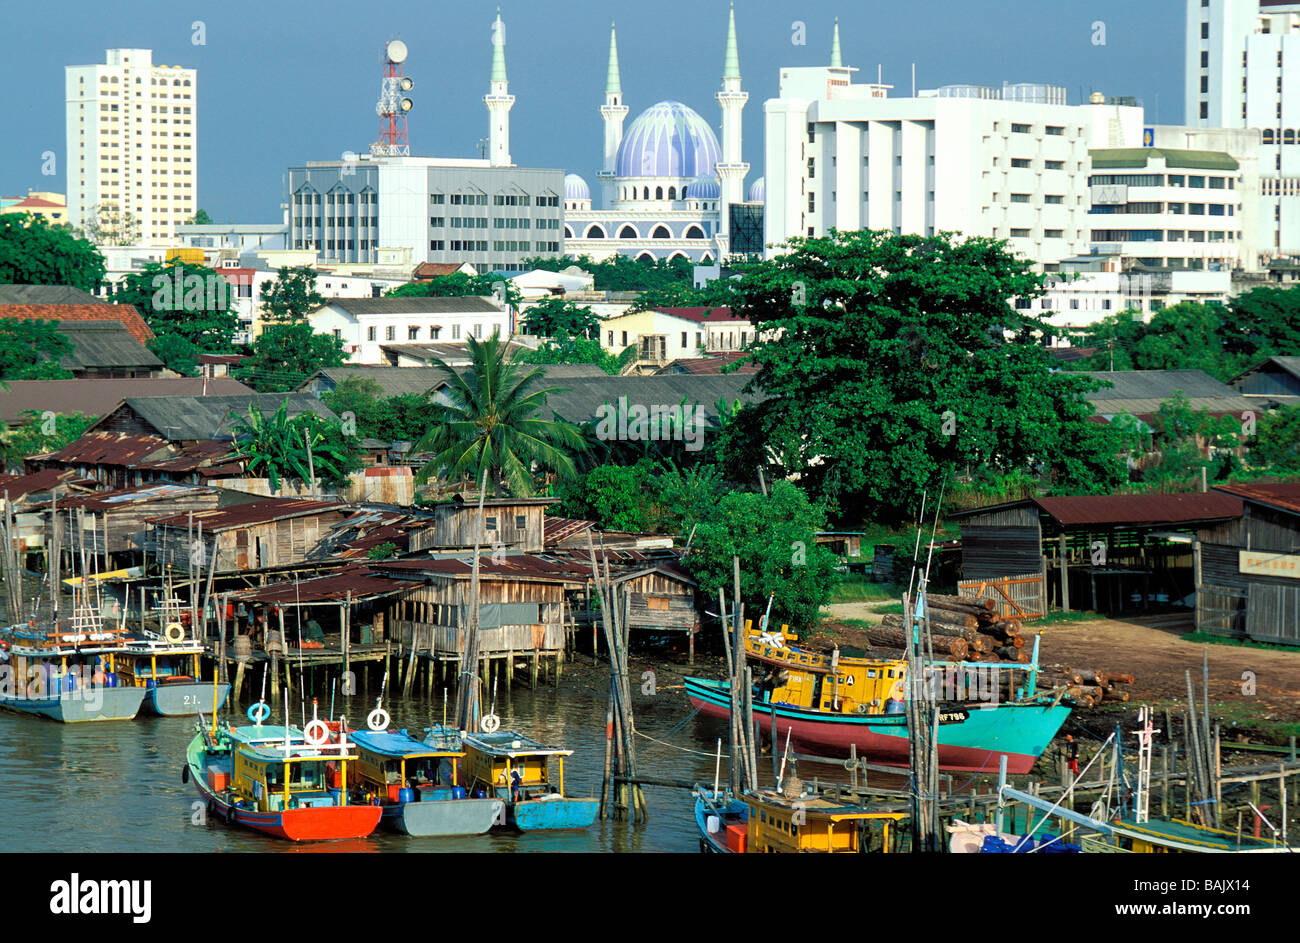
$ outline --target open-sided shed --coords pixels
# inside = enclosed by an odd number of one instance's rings
[[[1053,603],[1066,611],[1073,605],[1112,614],[1190,598],[1196,586],[1193,535],[1199,526],[1240,518],[1241,502],[1233,496],[1212,491],[1203,493],[1039,497],[958,512],[949,516],[960,524],[962,536],[962,593],[997,599],[1007,614],[1029,617],[1044,614]]]

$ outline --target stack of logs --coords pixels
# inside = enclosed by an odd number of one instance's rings
[[[1129,700],[1129,693],[1120,686],[1134,683],[1134,675],[1106,672],[1060,665],[1040,666],[1038,690],[1064,688],[1063,699],[1081,707],[1096,707],[1104,701],[1125,702]]]
[[[1019,620],[1001,618],[997,613],[995,600],[931,594],[927,598],[932,646],[936,656],[947,655],[953,660],[972,662],[986,661],[1029,664],[1031,654],[1024,649],[1023,627]],[[880,626],[870,629],[871,637],[888,647],[906,648],[906,619],[899,615],[886,615]]]

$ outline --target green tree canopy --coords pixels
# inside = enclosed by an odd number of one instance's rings
[[[52,226],[45,218],[25,213],[0,213],[0,284],[65,285],[93,293],[103,280],[106,270],[104,258],[88,240],[76,236],[65,226]]]
[[[200,208],[194,216],[188,221],[192,224],[199,225],[213,225],[213,221],[205,209]]]
[[[261,294],[264,321],[268,323],[289,323],[306,321],[308,314],[325,303],[325,299],[315,288],[318,273],[309,266],[295,267],[282,267],[278,270],[276,279],[263,287]]]
[[[689,553],[682,559],[704,598],[716,599],[718,587],[726,587],[730,605],[733,581],[733,556],[740,557],[741,591],[747,618],[752,617],[756,627],[767,607],[769,596],[774,593],[771,622],[805,630],[816,622],[820,608],[827,600],[834,581],[834,556],[816,544],[815,533],[825,527],[825,514],[795,484],[777,480],[768,494],[733,491],[720,496],[696,529]]]
[[[522,296],[514,284],[502,276],[491,273],[473,276],[458,272],[424,281],[412,282],[391,289],[384,294],[389,297],[460,297],[464,296],[491,297],[496,294],[496,286],[500,285],[505,303],[516,306],[522,302]]]
[[[1075,341],[1077,346],[1094,346],[1098,349],[1090,357],[1068,364],[1069,369],[1095,371],[1200,369],[1222,381],[1229,380],[1248,366],[1249,358],[1228,351],[1225,333],[1225,319],[1231,316],[1229,310],[1221,306],[1188,302],[1182,302],[1156,311],[1149,322],[1143,322],[1140,312],[1130,310],[1110,315],[1085,330]]]
[[[23,421],[7,429],[0,429],[0,442],[3,448],[4,460],[7,467],[20,467],[24,458],[57,451],[81,437],[95,418],[78,413],[70,414],[44,415],[34,410],[27,410],[22,413]]]
[[[925,491],[932,495],[966,469],[986,468],[1000,473],[1027,466],[1072,491],[1095,491],[1123,480],[1114,434],[1105,425],[1088,421],[1094,410],[1082,395],[1100,382],[1055,370],[1040,339],[1050,329],[1040,318],[1012,307],[1011,300],[1040,294],[1040,279],[1001,243],[987,238],[834,231],[824,238],[793,239],[785,255],[751,266],[738,288],[737,312],[751,320],[764,339],[749,356],[760,369],[750,384],[768,398],[741,411],[721,433],[730,476],[751,481],[759,464],[770,467],[769,481],[795,474],[817,501],[837,505],[841,513],[889,524],[913,519]]]
[[[536,350],[520,351],[519,362],[534,364],[592,364],[598,366],[607,374],[618,375],[627,364],[636,361],[636,346],[629,346],[618,357],[606,351],[597,340],[570,337],[563,331],[540,344]]]
[[[61,360],[73,351],[73,346],[66,336],[58,332],[59,322],[50,320],[24,320],[0,319],[0,380],[36,380],[73,378],[73,373],[61,366]]]
[[[496,333],[484,342],[470,337],[467,342],[471,366],[459,372],[440,360],[435,363],[446,381],[445,401],[432,404],[430,429],[415,447],[415,451],[435,453],[416,478],[424,482],[435,474],[453,480],[470,476],[477,484],[487,470],[489,487],[505,486],[511,494],[524,497],[533,493],[533,466],[556,473],[563,480],[576,475],[573,453],[586,447],[580,431],[570,423],[537,418],[548,394],[560,391],[556,388],[540,386],[544,376],[542,369],[525,370]]]
[[[1280,473],[1300,472],[1300,406],[1292,406],[1266,413],[1259,418],[1256,435],[1250,442],[1252,463]]]
[[[349,414],[355,419],[357,436],[380,439],[387,442],[403,440],[415,442],[429,430],[431,405],[428,397],[423,394],[412,393],[384,396],[381,387],[372,379],[360,376],[348,376],[333,390],[323,394],[322,399],[336,415],[345,418]]]
[[[154,337],[146,347],[162,361],[165,367],[178,373],[182,376],[193,377],[199,375],[198,358],[202,352],[186,337],[175,334],[167,334]]]
[[[347,358],[343,341],[333,336],[314,332],[310,324],[304,321],[267,324],[254,342],[251,355],[233,370],[237,378],[260,392],[285,392],[296,388],[319,369],[345,365]]]
[[[1251,366],[1271,356],[1300,356],[1300,286],[1287,288],[1259,287],[1238,295],[1229,302],[1230,315],[1225,326],[1224,339],[1226,348]]]
[[[520,325],[521,333],[545,337],[552,337],[562,334],[570,338],[580,338],[590,340],[598,337],[601,320],[590,308],[556,298],[548,298],[533,304],[523,310]]]
[[[157,336],[176,335],[187,340],[202,352],[223,353],[233,352],[232,337],[239,329],[239,320],[235,308],[235,291],[228,281],[216,271],[200,264],[173,260],[165,264],[154,262],[147,263],[140,271],[127,274],[113,294],[114,302],[134,305]]]

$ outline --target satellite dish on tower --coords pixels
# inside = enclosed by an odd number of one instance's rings
[[[407,56],[408,51],[406,46],[401,40],[394,40],[387,43],[386,52],[388,61],[394,63],[400,63],[404,61]]]

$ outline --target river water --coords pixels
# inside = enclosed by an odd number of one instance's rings
[[[373,851],[396,852],[693,852],[699,850],[692,799],[687,789],[658,786],[644,787],[650,820],[639,825],[604,820],[583,831],[518,833],[501,829],[475,837],[416,839],[385,831],[357,841],[298,845],[217,821],[195,822],[201,808],[194,785],[180,782],[185,750],[195,733],[193,719],[140,716],[132,722],[68,725],[0,711],[0,851],[79,852]],[[566,790],[570,796],[599,796],[604,753],[604,734],[609,685],[608,669],[592,666],[590,656],[580,655],[565,668],[559,687],[515,685],[508,698],[501,690],[496,708],[503,729],[515,729],[546,744],[574,750],[565,763]],[[661,665],[654,695],[633,686],[637,730],[672,747],[638,737],[638,769],[643,776],[712,783],[717,739],[727,737],[726,723],[693,714],[674,668]],[[432,699],[416,696],[384,702],[394,725],[416,735],[443,718],[443,694],[436,690]],[[357,697],[335,703],[353,727],[362,727],[374,700]],[[800,768],[800,776],[845,779],[842,767]],[[657,666],[649,661],[631,666],[634,679]],[[290,703],[293,724],[302,724],[302,704]],[[329,713],[329,693],[321,692],[321,715]],[[281,721],[283,708],[277,706],[271,722]],[[236,715],[243,719],[248,697]],[[700,674],[718,676],[702,665]]]

